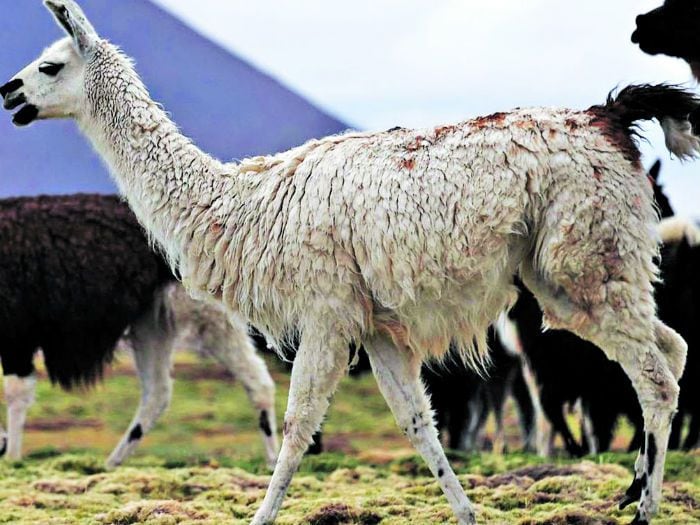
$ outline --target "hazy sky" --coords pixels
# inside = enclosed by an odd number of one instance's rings
[[[644,55],[630,41],[636,15],[660,5],[662,0],[589,0],[585,2],[564,2],[560,0],[351,0],[295,0],[287,3],[279,0],[155,0],[201,32],[246,59],[353,126],[362,129],[385,129],[396,125],[417,126],[463,120],[476,115],[523,106],[539,105],[584,108],[602,102],[611,88],[633,82],[690,82],[689,69],[679,60]],[[642,144],[647,166],[658,156],[664,160],[662,179],[678,212],[700,216],[700,162],[682,164],[668,156],[659,127],[647,126],[650,145]]]

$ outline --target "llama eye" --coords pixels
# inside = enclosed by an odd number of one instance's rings
[[[51,63],[47,62],[43,63],[39,66],[39,71],[44,74],[54,77],[62,70],[65,64],[57,63]]]

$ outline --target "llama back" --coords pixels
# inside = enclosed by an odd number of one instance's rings
[[[155,290],[173,278],[163,260],[151,250],[141,229],[128,207],[116,197],[95,195],[72,195],[73,196],[20,198],[0,200],[0,291],[3,297],[0,308],[0,332],[11,338],[7,345],[27,352],[42,347],[50,378],[67,388],[79,384],[90,384],[101,375],[103,365],[111,360],[115,344],[131,318],[148,307]]]
[[[415,348],[433,348],[441,356],[455,332],[467,347],[514,297],[508,279],[529,247],[531,226],[560,218],[556,212],[547,218],[541,213],[556,194],[586,195],[592,199],[609,185],[623,192],[610,194],[610,199],[624,202],[632,191],[641,209],[651,209],[648,182],[639,175],[640,165],[628,156],[596,113],[565,110],[531,109],[491,115],[454,125],[420,130],[395,129],[387,132],[343,135],[315,141],[277,156],[252,159],[238,166],[245,190],[202,221],[214,224],[204,234],[186,267],[199,268],[199,274],[185,277],[194,288],[217,291],[258,325],[278,334],[286,328],[277,319],[302,319],[309,304],[338,311],[349,321],[338,329],[354,338],[379,326]],[[472,314],[469,305],[476,296],[484,299],[479,314]],[[211,255],[215,260],[210,264],[198,263]],[[223,268],[236,268],[236,273],[226,273]],[[649,213],[641,222],[652,222]]]

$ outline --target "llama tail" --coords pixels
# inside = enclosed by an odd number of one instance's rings
[[[691,92],[678,86],[660,84],[658,85],[632,85],[609,95],[605,105],[592,107],[589,111],[612,120],[618,127],[626,130],[630,137],[638,134],[634,124],[639,121],[657,119],[663,128],[667,149],[682,160],[692,159],[700,155],[700,137],[694,134],[690,118],[690,114],[700,109],[700,99]]]

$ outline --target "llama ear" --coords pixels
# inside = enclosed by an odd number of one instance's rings
[[[653,165],[649,170],[648,175],[653,182],[657,183],[661,168],[661,160],[657,159],[655,163]]]
[[[90,51],[99,39],[98,34],[81,9],[73,0],[44,0],[44,4],[54,16],[59,25],[73,38],[74,44],[79,53],[84,56]]]

